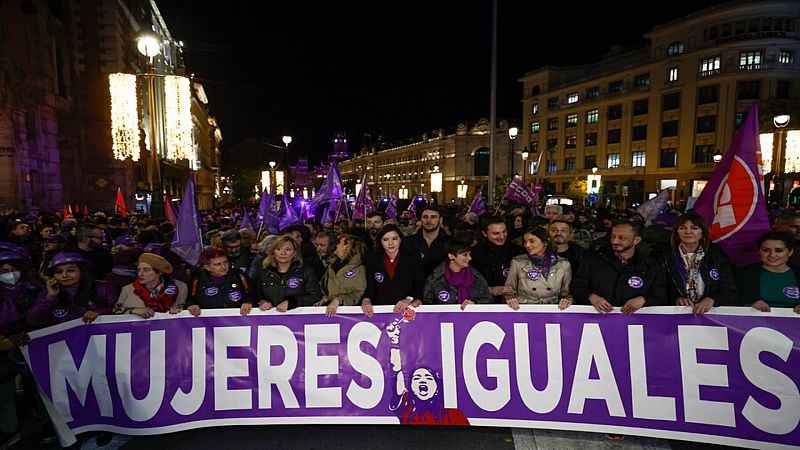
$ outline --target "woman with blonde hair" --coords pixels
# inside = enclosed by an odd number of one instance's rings
[[[280,313],[301,306],[312,306],[322,298],[319,283],[313,271],[309,268],[303,266],[298,243],[289,236],[279,236],[272,244],[257,275],[257,294],[260,299],[258,305],[261,310],[265,311],[275,307]]]
[[[314,306],[322,306],[327,305],[326,316],[333,316],[340,305],[351,306],[359,305],[367,285],[365,269],[362,260],[367,247],[360,238],[349,234],[343,234],[336,247],[333,258],[322,278],[321,286],[324,297]]]

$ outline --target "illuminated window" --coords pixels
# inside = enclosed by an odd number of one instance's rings
[[[619,166],[620,162],[620,154],[618,153],[611,153],[607,155],[607,167],[610,168],[615,168]]]
[[[748,51],[746,52],[740,52],[740,61],[739,65],[740,69],[757,69],[761,68],[762,60],[762,51]]]
[[[793,62],[793,55],[792,51],[788,50],[780,50],[778,58],[778,62],[782,64],[792,64]]]
[[[599,119],[599,110],[595,109],[587,112],[586,121],[587,124],[596,123],[598,123]]]
[[[578,120],[578,113],[574,113],[572,114],[567,115],[566,120],[566,126],[569,127],[573,127],[577,126]]]
[[[533,121],[535,122],[531,122],[531,133],[536,134],[534,133],[539,133],[540,127],[540,122],[538,121]]]
[[[643,167],[645,166],[646,158],[646,152],[644,151],[635,151],[633,152],[632,153],[632,166],[635,167]]]
[[[670,82],[674,82],[678,80],[678,74],[679,72],[677,67],[673,67],[668,69],[668,81]]]
[[[679,41],[676,41],[671,44],[667,49],[667,56],[672,56],[684,53],[685,48],[683,43]]]
[[[579,98],[578,94],[579,93],[576,92],[568,94],[567,99],[567,104],[572,104],[578,102]]]
[[[721,66],[721,56],[713,56],[715,57],[708,58],[701,61],[700,70],[702,77],[718,74]]]

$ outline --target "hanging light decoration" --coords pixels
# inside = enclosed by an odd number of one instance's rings
[[[761,172],[762,176],[768,173],[772,172],[772,165],[773,143],[774,136],[773,133],[763,133],[759,135],[761,151]]]
[[[800,172],[800,130],[792,130],[787,132],[786,131],[785,154],[785,173],[796,173]]]
[[[136,76],[122,73],[109,74],[109,86],[111,106],[111,124],[112,146],[114,158],[118,160],[124,160],[129,157],[134,161],[138,161],[140,156],[140,140],[136,85]]]
[[[193,159],[193,144],[191,110],[191,94],[189,81],[188,77],[174,76],[165,76],[166,137],[167,159]]]

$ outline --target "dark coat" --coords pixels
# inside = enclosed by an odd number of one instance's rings
[[[512,243],[507,239],[503,246],[498,246],[486,240],[484,240],[471,249],[471,255],[472,259],[470,265],[482,275],[490,287],[497,286],[504,286],[509,272],[511,259],[526,252],[521,246]],[[495,303],[505,303],[501,295],[494,297]]]
[[[370,253],[366,259],[367,287],[363,298],[369,298],[372,304],[379,305],[392,305],[407,297],[422,300],[423,290],[425,279],[423,271],[422,261],[415,250],[401,246],[398,256],[397,266],[394,278],[389,278],[383,261],[384,251]]]
[[[322,294],[319,282],[313,270],[295,261],[286,273],[279,273],[276,267],[262,268],[258,271],[256,299],[261,300],[267,300],[275,306],[288,299],[289,309],[305,306],[311,306],[322,298]]]
[[[734,305],[741,306],[752,304],[757,300],[761,299],[760,284],[761,271],[763,264],[759,262],[742,268],[736,271],[735,278],[738,289],[738,299]],[[789,267],[793,272],[797,280],[798,286],[800,286],[800,267],[789,265]]]
[[[711,297],[714,301],[714,306],[732,306],[738,304],[738,291],[730,262],[726,254],[717,245],[712,244],[702,260],[700,267],[700,273],[705,287],[703,297]],[[685,275],[684,265],[679,253],[667,252],[664,258],[664,265],[666,269],[667,283],[667,300],[669,304],[675,304],[678,298],[687,296],[684,279]]]
[[[428,304],[460,304],[464,299],[459,299],[457,293],[458,289],[450,284],[447,280],[445,274],[445,268],[448,263],[443,263],[434,269],[433,273],[427,278],[424,288],[423,303]],[[478,271],[473,269],[473,283],[470,289],[470,300],[476,303],[491,303],[493,299],[489,291],[486,281]],[[445,291],[448,295],[442,295]]]
[[[582,261],[577,274],[573,274],[570,290],[577,304],[589,305],[589,294],[594,293],[607,300],[612,306],[621,307],[630,299],[641,295],[645,297],[645,306],[663,306],[667,304],[666,295],[666,281],[663,267],[658,261],[644,257],[637,251],[634,256],[628,264],[622,265],[611,250],[602,253],[588,256]]]
[[[433,241],[429,247],[422,234],[424,230],[420,229],[409,241],[410,247],[418,252],[424,264],[423,270],[426,277],[430,275],[436,267],[447,260],[447,256],[444,250],[444,244],[450,240],[450,237],[446,234],[444,230],[440,228],[437,238]]]
[[[253,303],[253,291],[250,280],[241,271],[229,270],[223,281],[214,281],[208,271],[200,268],[193,282],[189,298],[186,304],[187,306],[196,305],[203,309],[240,308],[243,303]]]
[[[7,320],[0,322],[0,336],[7,336],[25,331],[26,327],[26,316],[29,309],[33,304],[39,291],[38,287],[26,281],[20,281],[15,286],[11,287],[4,285],[0,285],[0,313],[4,313],[4,308],[9,307],[13,314],[9,314]]]
[[[81,317],[88,311],[94,311],[101,315],[110,314],[119,296],[119,290],[110,283],[99,280],[95,282],[95,293],[90,297],[87,305],[79,305],[72,299],[67,298],[64,293],[51,297],[45,287],[41,289],[34,303],[29,309],[27,320],[29,327],[36,329],[69,321]]]

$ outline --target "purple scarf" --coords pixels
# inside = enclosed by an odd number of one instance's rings
[[[542,275],[546,277],[548,275],[550,266],[552,266],[557,261],[558,255],[547,249],[544,256],[533,255],[528,257],[536,269],[538,269]]]
[[[453,272],[450,268],[448,263],[445,264],[445,278],[449,284],[457,288],[457,295],[459,304],[470,297],[470,289],[474,282],[473,272],[470,266],[464,268],[458,272]]]

